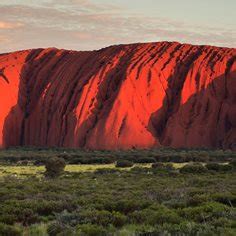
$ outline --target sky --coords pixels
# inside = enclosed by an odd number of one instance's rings
[[[202,45],[211,45],[227,47],[236,47],[236,0],[111,0],[113,1],[105,0],[0,0],[0,53],[32,48],[41,48],[53,47],[76,50],[96,50],[110,45],[143,42],[172,41]]]

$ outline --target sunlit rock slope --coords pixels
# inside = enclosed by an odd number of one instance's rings
[[[0,55],[0,146],[4,147],[25,145],[36,146],[56,146],[101,149],[149,148],[162,146],[181,147],[198,147],[229,148],[235,147],[236,139],[236,49],[222,48],[207,46],[195,46],[183,44],[166,42],[112,46],[96,51],[81,52],[53,49],[36,49]]]

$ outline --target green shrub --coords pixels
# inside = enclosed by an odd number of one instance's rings
[[[235,168],[230,164],[224,164],[226,165],[221,165],[221,166],[220,170],[224,172],[231,171]]]
[[[8,200],[10,201],[5,201],[5,204],[0,207],[1,209],[0,218],[0,222],[8,224],[13,224],[17,222],[21,223],[25,226],[35,223],[39,220],[38,217],[37,213],[33,210],[35,210],[31,204],[22,200],[20,203],[16,200]]]
[[[35,210],[39,215],[43,215],[46,216],[52,214],[52,213],[61,212],[64,210],[66,210],[70,211],[74,209],[74,205],[73,202],[69,202],[61,200],[59,201],[47,200],[43,200],[35,204]]]
[[[0,222],[7,224],[11,224],[11,225],[15,223],[16,221],[17,223],[18,218],[16,214],[12,213],[4,212],[4,214],[1,214],[0,217]]]
[[[1,223],[0,224],[0,235],[7,236],[18,236],[22,235],[22,232],[20,228],[16,226],[12,226]]]
[[[84,157],[80,158],[76,158],[69,160],[69,163],[72,164],[109,164],[114,163],[114,162],[113,158],[109,157]]]
[[[111,212],[106,210],[101,210],[87,209],[87,210],[80,212],[78,216],[78,223],[86,224],[99,225],[104,227],[108,227],[109,225],[113,225],[116,227],[121,227],[126,223],[127,219],[127,217],[121,213],[116,211]]]
[[[231,160],[227,166],[228,166],[228,170],[229,169],[231,168],[231,170],[234,170],[235,172],[236,168],[236,160],[232,160],[232,162]]]
[[[134,166],[132,165],[134,164],[130,161],[126,160],[118,160],[116,163],[116,167],[121,168],[126,168]]]
[[[145,223],[145,224],[154,226],[160,224],[168,223],[175,224],[179,224],[181,221],[182,220],[175,211],[169,209],[163,206],[159,206],[159,208],[151,209],[152,208],[145,209],[141,211],[136,211],[130,214],[129,217],[130,218],[132,223],[138,224]]]
[[[216,219],[221,217],[229,215],[230,209],[229,207],[223,204],[215,202],[209,202],[202,205],[195,207],[190,207],[182,209],[179,209],[179,213],[180,215],[188,220],[192,220],[196,222],[202,223],[203,222],[211,221],[212,219]]]
[[[27,209],[23,209],[18,217],[20,221],[24,226],[28,226],[29,225],[37,222],[38,220],[38,216],[32,209],[26,208]]]
[[[55,222],[51,223],[48,227],[47,232],[49,236],[54,236],[59,234],[63,232],[64,230],[64,226],[58,223],[58,222]]]
[[[197,206],[206,202],[209,200],[209,196],[206,194],[194,194],[193,196],[189,196],[189,198],[187,200],[187,205],[190,206]]]
[[[137,158],[139,159],[135,160],[135,163],[139,163],[143,164],[148,163],[155,163],[156,161],[156,159],[152,157],[145,157],[141,158]]]
[[[221,235],[231,235],[233,236],[234,234],[224,228],[217,228],[211,225],[207,224],[198,224],[194,222],[188,221],[184,221],[179,224],[175,224],[165,223],[166,224],[156,226],[152,231],[145,232],[141,231],[138,235],[162,235],[185,236],[189,235],[193,236],[198,235],[210,236]]]
[[[107,235],[107,233],[105,229],[101,226],[90,224],[81,224],[83,225],[78,225],[77,228],[76,233],[77,231],[77,235],[96,236],[102,236]]]
[[[112,224],[116,227],[121,227],[125,225],[127,221],[127,217],[121,213],[119,212],[112,212]]]
[[[235,169],[236,169],[236,160],[232,160],[232,162],[231,160],[229,164]]]
[[[40,223],[42,224],[34,224],[30,226],[27,228],[28,232],[28,236],[29,235],[35,236],[34,235],[40,236],[47,235],[47,226],[48,225],[44,224]]]
[[[100,225],[106,227],[110,224],[112,223],[112,215],[109,211],[103,210],[99,211],[93,210],[88,210],[83,213],[82,212],[81,219],[82,217],[81,221],[84,223],[88,223]]]
[[[216,171],[220,171],[221,170],[221,166],[223,166],[218,163],[215,163],[211,162],[213,163],[208,163],[206,164],[206,168],[209,170]]]
[[[113,204],[110,202],[106,202],[106,204],[104,206],[105,209],[111,212],[115,211],[118,212],[122,213],[126,215],[131,212],[135,211],[136,210],[141,210],[146,208],[152,204],[148,201],[143,199],[144,200],[138,200],[140,201],[133,199],[126,200],[128,199],[122,199],[124,200],[119,200],[115,202],[113,202]]]
[[[46,168],[45,176],[50,177],[56,177],[62,174],[66,165],[65,160],[61,158],[55,157],[51,158],[46,162],[45,168]]]
[[[203,165],[199,163],[189,163],[191,164],[187,164],[181,168],[180,169],[180,173],[195,173],[193,174],[203,173],[207,172],[207,168]]]
[[[55,214],[55,216],[57,224],[62,225],[65,227],[74,227],[78,224],[79,224],[82,219],[80,213],[79,214],[78,210],[71,212],[66,211],[68,210],[63,210],[65,211]]]
[[[217,193],[213,195],[212,194],[212,198],[214,201],[222,203],[231,207],[234,206],[236,206],[236,195],[231,193],[224,192],[222,193]]]
[[[234,168],[233,167],[231,164],[227,164],[211,163],[207,163],[206,166],[207,169],[213,171],[224,171],[222,172],[226,171],[230,171]]]
[[[114,163],[114,160],[113,159],[108,157],[109,158],[103,157],[98,157],[100,158],[96,157],[98,158],[93,158],[92,160],[92,164],[110,164]]]
[[[170,157],[169,158],[169,159],[171,162],[182,163],[191,161],[191,158],[188,156],[184,154],[180,154],[178,155],[173,155]]]
[[[208,154],[201,154],[197,156],[194,156],[192,159],[192,161],[197,162],[204,162],[205,163],[209,161],[210,159],[210,158]]]

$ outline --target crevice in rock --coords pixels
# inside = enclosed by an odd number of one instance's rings
[[[2,77],[6,82],[8,85],[10,83],[4,72],[5,68],[1,68],[3,69],[0,69],[0,77]]]

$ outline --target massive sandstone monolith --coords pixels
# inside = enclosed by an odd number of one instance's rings
[[[0,55],[0,147],[25,145],[36,146],[52,146],[75,147],[98,149],[110,149],[147,148],[163,146],[182,147],[195,147],[234,148],[236,141],[236,49],[222,48],[207,46],[195,46],[177,43],[162,42],[156,43],[125,45],[114,46],[96,51],[81,52],[53,49],[42,49],[30,50]]]

